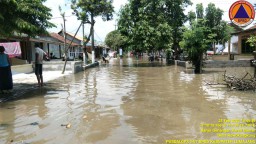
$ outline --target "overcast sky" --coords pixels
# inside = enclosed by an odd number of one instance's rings
[[[72,11],[70,8],[70,1],[68,0],[47,0],[45,3],[46,6],[52,9],[52,13],[53,17],[51,21],[52,22],[58,27],[56,28],[49,29],[49,32],[59,32],[61,29],[61,24],[63,24],[63,21],[60,15],[59,8],[59,6],[61,6],[63,10],[61,11],[65,11],[66,21],[66,31],[75,34],[76,31],[80,23],[81,22],[77,21],[76,17],[72,15]],[[109,21],[106,22],[102,21],[101,17],[98,17],[94,20],[96,20],[95,29],[95,40],[100,41],[104,42],[105,38],[106,35],[110,32],[114,30],[115,30],[115,25],[117,17],[116,15],[115,15],[113,20]],[[213,3],[218,7],[224,11],[224,14],[223,19],[227,21],[229,20],[228,12],[230,7],[233,3],[237,1],[238,0],[190,0],[193,2],[193,6],[188,7],[185,12],[187,12],[191,10],[195,11],[195,5],[202,2],[205,9],[209,3]],[[128,0],[113,0],[113,5],[115,9],[115,13],[118,13],[121,6],[126,4]],[[89,25],[85,25],[85,33],[89,33]],[[81,38],[82,36],[82,30],[80,30],[78,34]],[[255,0],[247,0],[249,1],[247,2],[256,3]]]

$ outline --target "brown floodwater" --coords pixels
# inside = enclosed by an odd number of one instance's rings
[[[103,64],[98,67],[90,69],[72,76],[67,76],[47,83],[46,87],[32,91],[26,94],[25,98],[0,104],[0,143],[62,144],[159,144],[166,143],[166,140],[184,140],[227,139],[255,139],[255,122],[251,121],[256,119],[256,94],[252,91],[237,91],[228,89],[222,85],[207,85],[207,83],[220,83],[224,69],[235,75],[239,74],[243,75],[245,71],[253,72],[252,68],[207,69],[204,74],[196,75],[190,70],[175,66],[167,66],[160,62],[148,63],[144,61],[129,58],[121,60],[117,59],[112,59],[109,64]],[[223,137],[219,136],[217,132],[210,131],[207,132],[203,130],[214,128],[221,130],[230,130],[230,132],[220,132],[219,134],[246,134],[251,136],[249,138],[233,137]],[[239,132],[232,131],[232,129],[243,129]],[[216,124],[222,124],[220,127]],[[243,126],[236,126],[240,124]]]

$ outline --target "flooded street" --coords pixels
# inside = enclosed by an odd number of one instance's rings
[[[246,124],[250,123],[241,120],[256,119],[256,96],[255,92],[250,92],[232,91],[222,86],[209,86],[205,83],[219,77],[223,73],[224,69],[220,69],[221,72],[208,70],[205,74],[200,75],[196,75],[181,67],[161,65],[160,62],[149,64],[129,58],[121,60],[117,59],[112,59],[109,64],[102,64],[101,66],[87,70],[78,74],[64,77],[47,83],[46,87],[30,92],[28,97],[18,100],[0,104],[0,143],[12,143],[61,144],[144,144],[157,144],[166,143],[166,140],[177,139],[182,140],[191,139],[244,139],[235,137],[223,138],[219,136],[214,132],[203,132],[201,129],[206,127],[201,124],[215,124],[220,123],[220,119],[225,120],[239,120],[238,124]],[[231,129],[235,128],[223,124],[219,129]],[[243,131],[242,133],[256,135],[256,131],[247,132]],[[255,130],[255,126],[246,126],[247,129]],[[239,129],[245,129],[244,126]],[[246,139],[253,139],[252,137]]]

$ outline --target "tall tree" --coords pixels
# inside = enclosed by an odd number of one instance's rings
[[[196,20],[196,13],[192,11],[191,10],[188,14],[188,20],[190,24],[191,26],[193,22],[194,21]]]
[[[123,35],[122,37],[121,33],[117,30],[113,31],[112,31],[106,35],[105,41],[106,45],[113,49],[118,50],[118,48],[123,46],[125,41],[126,41],[126,39]]]
[[[223,28],[222,30],[223,24],[226,22],[222,21],[223,11],[220,9],[215,7],[215,4],[211,3],[209,3],[205,11],[206,11],[205,20],[206,18],[206,26],[210,28],[208,29],[211,29],[211,33],[212,33],[216,34],[214,38],[213,39],[212,44],[213,42],[214,53],[216,53],[216,51],[215,44],[219,42],[222,42],[223,38],[222,31],[223,33]]]
[[[199,4],[197,4],[196,7],[196,11],[197,19],[203,19],[204,17],[204,11],[203,4],[201,3]]]
[[[91,28],[90,29],[90,33],[87,37],[87,41],[84,43],[88,43],[90,39],[91,35],[92,37],[92,41],[91,39],[92,47],[92,61],[93,63],[95,58],[94,51],[94,26],[95,22],[94,18],[98,16],[101,16],[104,21],[112,20],[113,19],[113,15],[114,9],[112,5],[113,1],[114,0],[70,0],[72,1],[72,5],[71,7],[74,11],[75,12],[78,19],[82,21],[82,23],[86,24],[90,24]],[[84,52],[86,52],[86,49],[84,49]]]
[[[184,8],[192,3],[188,0],[150,0],[144,1],[130,0],[128,4],[120,11],[119,28],[122,34],[129,35],[129,40],[131,47],[135,48],[135,46],[138,51],[142,50],[155,51],[164,48],[171,47],[177,51],[180,49],[178,44],[181,39],[182,31],[181,27],[186,20],[186,17],[184,13]]]
[[[170,25],[172,29],[172,48],[175,52],[175,56],[178,57],[180,49],[179,43],[182,39],[182,35],[183,31],[182,32],[182,27],[186,20],[186,16],[184,13],[186,7],[192,4],[190,0],[161,0],[162,3],[164,3],[164,13],[165,17],[168,22],[168,25]]]
[[[207,27],[201,25],[205,23],[204,19],[203,21],[202,19],[200,23],[197,22],[199,21],[194,21],[194,22],[189,30],[188,28],[183,34],[183,40],[181,43],[182,47],[188,52],[189,59],[193,62],[192,63],[195,67],[195,72],[196,74],[200,74],[202,71],[203,54],[207,51],[210,42],[210,38],[207,35],[208,31],[209,31]]]
[[[233,30],[230,26],[229,27],[225,21],[221,20],[222,15],[222,11],[214,6],[214,4],[209,4],[207,8],[206,9],[206,14],[204,17],[203,12],[203,8],[202,4],[198,4],[196,7],[197,19],[198,20],[194,21],[190,28],[187,29],[183,34],[183,40],[180,44],[186,49],[189,54],[189,58],[192,62],[195,67],[195,73],[201,73],[202,71],[203,52],[204,54],[213,42],[220,41],[223,43],[227,42],[230,38],[233,31]]]
[[[3,36],[10,36],[14,34],[15,33],[21,34],[22,33],[26,34],[30,36],[35,36],[35,35],[47,33],[46,29],[49,28],[56,26],[48,21],[52,18],[52,16],[50,12],[51,10],[47,7],[42,4],[47,0],[38,0],[34,1],[30,0],[1,0],[0,3],[0,35]]]

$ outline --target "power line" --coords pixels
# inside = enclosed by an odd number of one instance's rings
[[[53,19],[64,18],[62,17],[52,17],[54,18],[50,18]],[[65,16],[65,18],[67,17],[71,17],[76,15],[71,15],[69,16]]]
[[[102,40],[95,31],[94,32],[98,38],[99,38],[102,43],[103,41]]]

